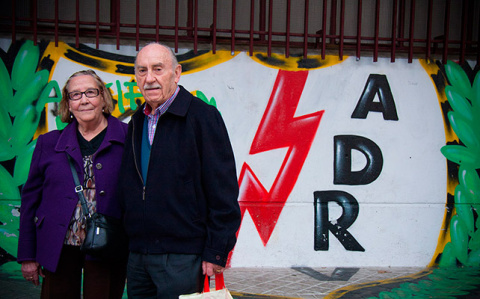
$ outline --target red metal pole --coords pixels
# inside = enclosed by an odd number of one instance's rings
[[[270,57],[271,57],[272,44],[272,22],[273,16],[272,18],[273,8],[273,0],[270,0],[269,3],[269,11],[268,24],[269,22],[268,29],[268,43],[267,56]]]
[[[477,57],[476,62],[478,66],[480,63],[480,21],[479,23],[479,27],[477,31],[478,36],[477,37],[476,47],[477,51]],[[474,46],[473,37],[472,40],[472,46],[471,44],[472,48]],[[473,50],[472,53],[473,55]]]
[[[431,55],[431,50],[432,30],[432,24],[433,4],[433,0],[429,0],[428,5],[428,9],[427,28],[427,35],[426,48],[426,52],[425,59],[430,59]]]
[[[261,32],[265,32],[266,28],[266,0],[260,0],[259,17],[259,31]],[[265,34],[260,34],[259,37],[260,41],[265,41]]]
[[[341,0],[341,6],[340,25],[340,32],[339,51],[339,56],[340,60],[343,60],[344,35],[345,19],[345,0]]]
[[[287,0],[286,20],[286,36],[285,55],[287,59],[289,57],[290,41],[290,31],[291,17],[290,13],[291,5],[291,0]]]
[[[307,58],[308,54],[308,50],[307,52],[308,46],[308,17],[309,1],[307,0],[305,0],[304,17],[304,52],[303,54],[304,58]]]
[[[477,43],[477,65],[479,65],[480,63],[480,25],[479,23],[479,27],[477,31],[478,32]],[[472,40],[472,47],[473,45],[473,38]]]
[[[175,3],[175,53],[179,52],[178,51],[179,43],[179,0],[176,0]]]
[[[136,29],[135,33],[136,43],[136,51],[140,50],[139,49],[139,39],[140,29],[139,25],[140,19],[140,5],[139,1],[141,0],[136,0]]]
[[[326,25],[327,13],[327,0],[323,0],[323,10],[322,29],[322,53],[321,55],[322,59],[325,59],[326,51],[326,33],[327,29]]]
[[[59,14],[58,9],[59,11],[59,1],[57,0],[55,0],[54,14],[55,16],[55,28],[54,30],[55,34],[54,38],[55,42],[55,47],[58,47],[59,37]],[[36,0],[34,2],[34,6],[35,16],[36,14]],[[35,17],[34,21],[35,25],[37,23]],[[36,40],[36,37],[34,37],[34,40]]]
[[[463,7],[462,18],[461,40],[460,57],[460,62],[462,65],[465,61],[466,41],[467,28],[468,4],[468,0],[463,0],[462,3]]]
[[[116,42],[117,50],[119,50],[120,46],[120,0],[116,0],[116,20],[115,18],[116,26]]]
[[[192,17],[193,19],[193,0],[188,0],[188,4],[187,11],[188,11],[187,18],[187,25],[188,29],[187,32],[187,36],[192,36],[192,32],[193,22]]]
[[[159,16],[160,4],[160,0],[157,0],[156,3],[156,11],[155,16],[156,14],[155,29],[155,38],[156,42],[159,42],[159,22],[160,14]]]
[[[194,27],[194,54],[197,54],[198,50],[198,0],[195,0],[194,5]]]
[[[374,53],[373,62],[377,62],[378,61],[378,57],[379,37],[379,29],[380,9],[380,1],[378,0],[376,0],[375,17],[375,21],[374,40]]]
[[[79,17],[80,19],[79,12],[79,0],[76,0],[75,9],[75,44],[78,49],[79,45],[79,34],[80,36],[79,29]]]
[[[216,40],[217,28],[217,0],[214,0],[213,3],[213,26],[212,31],[213,29],[212,44],[212,51],[214,55],[216,52],[216,44],[217,38]]]
[[[442,63],[445,64],[447,63],[448,53],[449,24],[450,22],[450,0],[447,0],[446,3],[445,12],[444,31],[444,43],[443,56]]]
[[[356,53],[357,59],[360,59],[361,53],[361,30],[362,12],[362,0],[359,0],[358,3],[357,22],[357,36]]]
[[[100,11],[99,4],[99,0],[96,0],[96,9],[95,7],[96,13],[96,28],[95,32],[96,40],[96,49],[99,49],[99,13],[100,15],[99,9]]]
[[[331,1],[330,24],[330,35],[335,36],[336,36],[336,24],[337,6],[337,0],[333,0]],[[335,38],[331,38],[330,41],[331,45],[335,43]]]
[[[396,51],[397,37],[397,23],[398,5],[398,1],[396,0],[394,0],[392,18],[392,35],[391,54],[391,62],[395,62]]]
[[[231,55],[233,55],[235,50],[235,41],[236,21],[235,14],[236,16],[236,1],[234,0],[232,2],[232,11],[231,34]]]
[[[15,0],[12,0],[12,13],[11,17],[12,27],[12,44],[15,44],[16,40],[16,5]]]
[[[415,0],[412,0],[411,2],[410,13],[410,21],[409,40],[409,48],[408,59],[408,63],[412,63],[413,57],[414,36],[414,31],[415,11]]]
[[[250,30],[249,49],[249,55],[252,56],[253,56],[253,52],[254,34],[254,10],[255,0],[251,0],[250,7]],[[287,0],[288,3],[291,0]],[[287,21],[288,23],[288,20]]]
[[[398,37],[400,38],[399,45],[402,49],[403,47],[403,40],[405,36],[405,10],[406,2],[405,0],[401,0],[400,3],[400,9],[399,26],[399,30]]]

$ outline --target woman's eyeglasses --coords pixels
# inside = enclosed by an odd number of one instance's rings
[[[74,101],[79,100],[81,99],[83,94],[88,98],[92,98],[98,96],[100,92],[99,89],[95,89],[91,88],[93,89],[87,89],[87,90],[83,92],[77,91],[68,93],[68,96],[70,100]]]

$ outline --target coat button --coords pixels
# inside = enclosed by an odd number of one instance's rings
[[[99,193],[99,195],[104,196],[105,196],[105,191],[103,190],[102,189]]]
[[[102,164],[101,163],[97,163],[96,166],[96,167],[98,170],[102,169]]]

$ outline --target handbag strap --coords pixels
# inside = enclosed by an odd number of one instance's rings
[[[215,274],[215,289],[217,290],[221,290],[225,288],[224,278],[223,273],[219,273],[221,274]],[[205,275],[204,287],[203,292],[205,293],[210,292],[209,280],[209,276],[207,275]]]
[[[75,191],[78,195],[81,203],[84,216],[86,217],[90,215],[89,212],[86,200],[83,193],[83,186],[80,184],[78,176],[71,157],[67,154],[67,156],[74,181],[75,185]]]

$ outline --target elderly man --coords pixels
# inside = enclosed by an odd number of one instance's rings
[[[238,201],[238,186],[233,152],[224,122],[218,110],[190,94],[187,90],[178,84],[182,69],[171,49],[163,44],[151,43],[142,48],[137,55],[135,65],[135,76],[140,90],[146,101],[132,117],[129,126],[119,182],[124,209],[126,230],[130,240],[130,253],[127,271],[127,288],[129,298],[177,298],[181,294],[188,294],[202,290],[204,276],[223,272],[229,254],[236,242],[236,235],[241,219]]]

